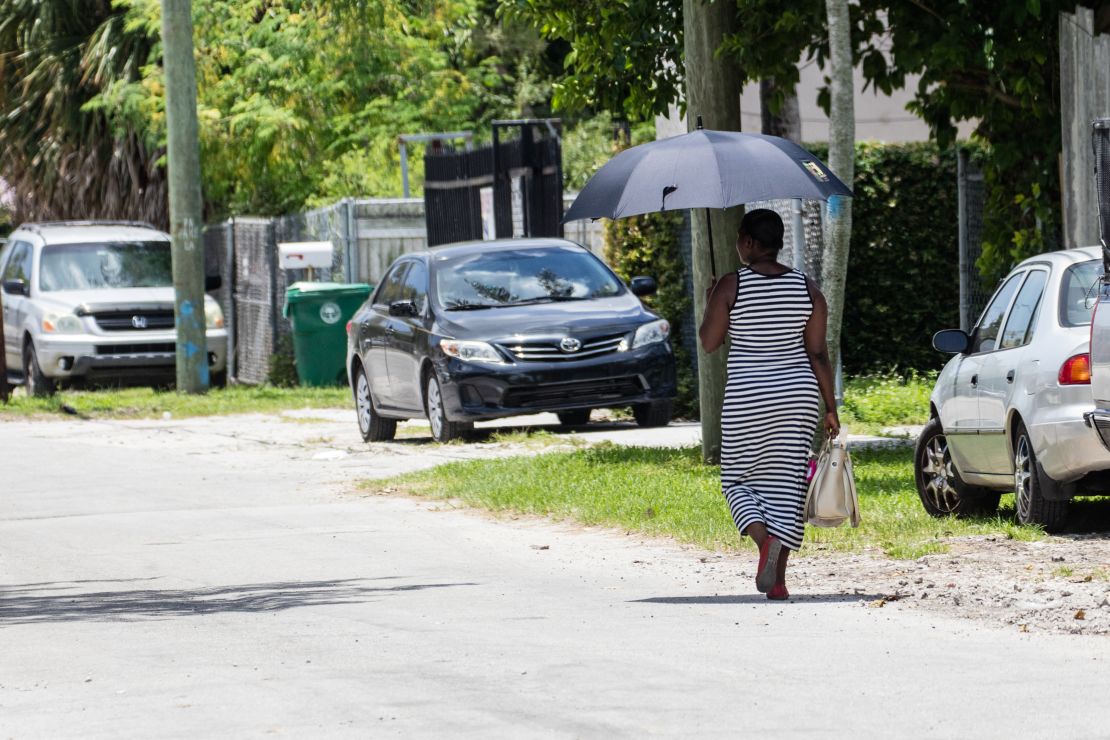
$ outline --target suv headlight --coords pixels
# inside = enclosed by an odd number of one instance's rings
[[[219,304],[213,301],[211,302],[205,301],[205,308],[206,328],[211,329],[223,328],[225,324],[223,312]]]
[[[440,341],[440,347],[446,355],[465,361],[473,361],[498,364],[505,364],[504,358],[493,346],[485,342],[475,341],[449,340],[445,339]]]
[[[45,316],[42,321],[42,329],[45,333],[68,334],[75,334],[84,332],[84,328],[80,318],[73,314],[66,314],[50,313]]]
[[[643,346],[664,341],[669,337],[670,327],[668,320],[660,319],[640,326],[636,331],[632,345],[633,349]]]

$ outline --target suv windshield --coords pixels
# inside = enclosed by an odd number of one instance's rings
[[[523,247],[518,249],[493,251],[452,258],[445,257],[435,260],[438,301],[446,308],[458,310],[470,308],[493,307],[610,297],[622,293],[622,285],[602,263],[590,253],[567,247]]]
[[[41,254],[39,288],[44,291],[85,290],[173,286],[170,242],[152,241],[148,242],[122,242],[54,245],[43,247]]]
[[[1060,322],[1065,326],[1083,326],[1091,323],[1093,308],[1098,295],[1097,285],[1102,273],[1101,260],[1093,260],[1071,266],[1065,271],[1060,292]]]

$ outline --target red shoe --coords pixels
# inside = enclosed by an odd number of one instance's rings
[[[761,547],[756,579],[757,590],[761,593],[767,593],[775,583],[777,576],[777,563],[781,552],[782,544],[778,537],[768,536]]]
[[[766,595],[769,600],[784,601],[789,599],[789,593],[785,585],[786,584],[775,584]]]

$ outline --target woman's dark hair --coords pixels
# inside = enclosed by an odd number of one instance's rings
[[[741,232],[745,233],[761,244],[764,248],[777,254],[783,247],[784,226],[781,218],[775,211],[767,209],[756,209],[747,212],[744,216],[740,225]]]

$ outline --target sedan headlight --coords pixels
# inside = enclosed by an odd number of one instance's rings
[[[205,306],[206,327],[209,329],[223,328],[225,324],[224,319],[224,315],[219,304],[213,301],[212,302],[206,301]]]
[[[485,342],[475,341],[449,340],[445,339],[440,341],[440,347],[446,355],[465,361],[472,361],[499,364],[505,364],[504,358],[493,346]]]
[[[80,318],[72,314],[66,314],[50,313],[43,318],[42,325],[42,329],[45,333],[68,334],[75,334],[84,332],[84,328]]]
[[[643,346],[664,341],[668,338],[670,330],[669,322],[664,319],[660,319],[643,325],[638,328],[635,333],[632,345],[633,349]]]

